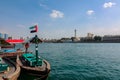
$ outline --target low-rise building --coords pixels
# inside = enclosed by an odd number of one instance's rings
[[[73,41],[72,40],[71,38],[61,38],[61,40],[60,41],[64,43],[68,43]]]
[[[103,36],[102,40],[105,41],[120,41],[120,35],[107,35]]]
[[[80,37],[73,37],[71,38],[73,42],[77,42],[80,41]]]

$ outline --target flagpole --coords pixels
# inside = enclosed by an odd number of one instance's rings
[[[38,66],[38,37],[39,36],[35,35],[35,47],[36,59],[36,63]]]
[[[38,38],[37,33],[38,35],[38,31],[37,27],[38,29],[38,25],[36,25],[37,29],[36,27],[37,30],[35,31],[37,31],[35,37],[36,42],[35,40],[36,43],[35,48],[36,52],[35,50],[36,54],[36,65],[37,63],[36,67],[38,64]]]
[[[35,26],[30,27],[30,29],[34,29],[29,32],[32,33],[36,32],[35,37],[35,48],[36,60],[36,66],[38,66],[38,38],[37,34],[38,30],[38,25],[33,25]]]

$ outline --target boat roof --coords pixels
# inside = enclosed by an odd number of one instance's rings
[[[36,62],[36,56],[34,54],[30,53],[24,53],[26,54],[22,54],[22,55],[25,59],[29,61]],[[41,61],[43,59],[39,58],[38,57],[38,61]]]
[[[25,53],[27,54],[23,54],[22,56],[29,61],[36,61],[36,56],[35,55],[30,53]]]
[[[26,53],[21,56],[28,57],[32,57],[36,56],[30,53]]]

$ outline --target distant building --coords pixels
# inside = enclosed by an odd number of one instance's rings
[[[73,37],[71,38],[73,42],[77,42],[80,41],[80,37]]]
[[[83,42],[87,40],[86,37],[80,37],[80,41]]]
[[[0,33],[0,38],[2,38],[6,40],[7,38],[8,40],[8,34],[4,33],[6,34]]]
[[[89,33],[87,33],[87,39],[93,39],[94,35],[95,34]]]
[[[86,37],[80,37],[80,41],[83,42],[90,42],[94,40],[94,34],[90,33],[89,34],[88,32]]]
[[[64,43],[67,43],[72,42],[72,39],[70,38],[61,38],[60,41]]]
[[[114,41],[118,42],[119,41],[120,43],[120,35],[106,35],[104,36],[103,36],[102,40],[105,41],[109,41],[113,42]]]
[[[5,40],[8,39],[8,34],[4,34],[4,38]]]
[[[0,34],[0,38],[3,38],[3,34],[1,32]]]
[[[12,39],[12,37],[8,37],[8,39]]]

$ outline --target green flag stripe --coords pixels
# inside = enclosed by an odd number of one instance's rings
[[[28,29],[32,29],[36,27],[35,26],[32,26]]]

